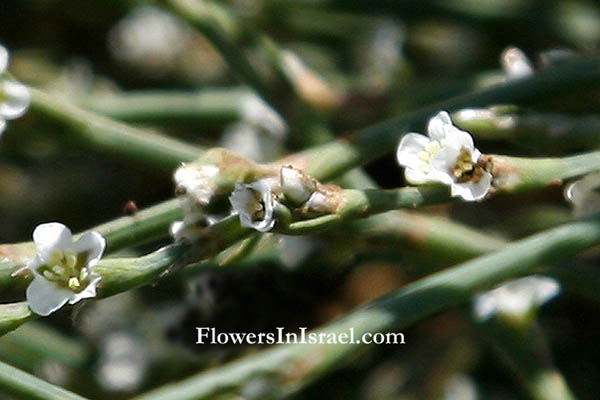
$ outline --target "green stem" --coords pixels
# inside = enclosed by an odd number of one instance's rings
[[[565,225],[508,245],[504,249],[424,278],[401,289],[319,329],[316,333],[337,334],[354,330],[356,339],[365,333],[387,332],[408,327],[416,321],[465,302],[475,293],[488,288],[505,280],[532,272],[538,264],[567,258],[600,242],[600,223],[593,220]],[[274,388],[279,388],[278,396],[295,393],[320,376],[347,362],[364,347],[364,343],[332,344],[299,344],[276,346],[256,354],[152,391],[136,398],[138,400],[168,399],[175,400],[212,398],[219,394],[239,392],[248,382],[263,380]]]
[[[64,99],[50,95],[38,89],[29,88],[31,95],[31,105],[30,112],[53,122],[65,129],[71,134],[71,138],[80,145],[88,147],[94,151],[100,151],[120,157],[126,157],[156,168],[172,171],[184,161],[191,161],[199,157],[202,153],[202,149],[159,134],[152,131],[132,127],[82,109]]]
[[[0,386],[2,394],[13,396],[18,399],[29,400],[86,400],[85,398],[44,381],[36,377],[11,366],[0,361]]]
[[[81,99],[81,106],[110,118],[128,122],[168,125],[175,123],[204,124],[225,124],[244,119],[244,102],[252,95],[250,91],[238,88],[219,89],[215,88],[192,92],[158,91],[140,91],[102,95],[91,95]]]
[[[39,368],[41,360],[52,360],[70,368],[84,368],[90,360],[91,353],[89,348],[81,341],[63,334],[47,325],[33,321],[20,327],[18,331],[9,333],[0,339],[0,353],[3,360],[8,360],[12,364],[31,372]]]

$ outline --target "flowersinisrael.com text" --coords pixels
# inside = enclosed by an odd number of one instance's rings
[[[368,332],[363,334],[355,335],[354,328],[350,328],[344,332],[307,332],[307,327],[301,327],[298,332],[285,332],[285,328],[281,327],[276,328],[276,332],[262,332],[258,333],[250,332],[218,332],[215,328],[207,327],[197,327],[197,339],[196,344],[217,344],[221,345],[242,344],[254,345],[273,344],[361,344],[405,344],[405,338],[403,333],[395,332],[383,333],[379,332],[373,333]]]

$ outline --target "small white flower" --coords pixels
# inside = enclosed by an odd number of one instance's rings
[[[273,186],[273,180],[267,178],[249,184],[241,183],[236,183],[234,190],[229,198],[234,210],[240,217],[241,226],[249,227],[261,232],[268,232],[273,228],[276,222],[274,213],[275,201],[272,190]]]
[[[473,139],[469,133],[454,126],[449,114],[445,111],[441,111],[429,121],[427,128],[428,137],[417,133],[409,133],[401,139],[397,152],[397,159],[399,164],[406,168],[405,175],[407,181],[413,184],[422,184],[430,182],[439,182],[450,186],[452,196],[459,196],[468,201],[483,199],[491,187],[492,176],[484,165],[480,165],[481,154],[479,150],[474,147]]]
[[[106,241],[98,232],[90,231],[83,234],[77,241],[73,242],[71,231],[65,225],[55,222],[38,225],[33,233],[33,240],[37,248],[37,255],[24,267],[34,273],[34,279],[28,287],[26,293],[30,308],[35,313],[42,316],[46,316],[61,308],[65,303],[73,304],[83,299],[96,296],[96,288],[102,277],[94,273],[94,267],[102,257],[106,246]]]
[[[494,289],[476,296],[474,304],[474,313],[476,318],[481,321],[485,321],[496,313],[500,313],[511,316],[520,317],[524,316],[528,311],[534,307],[540,306],[557,295],[560,290],[560,284],[554,279],[542,276],[533,275],[510,281]]]
[[[534,74],[534,70],[530,61],[524,53],[519,49],[515,47],[509,47],[503,51],[500,58],[502,66],[506,76],[506,80],[511,80],[524,78]]]
[[[10,78],[3,78],[0,82],[0,135],[6,127],[6,120],[11,120],[21,117],[26,111],[30,103],[30,95],[28,89],[22,84]],[[0,75],[5,74],[9,61],[9,54],[5,47],[0,45]]]

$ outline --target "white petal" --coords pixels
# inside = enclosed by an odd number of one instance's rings
[[[88,231],[81,235],[81,236],[75,243],[71,245],[71,249],[77,253],[87,252],[88,254],[86,265],[90,267],[96,265],[101,258],[106,247],[106,240],[100,233],[93,231]]]
[[[411,184],[416,185],[420,185],[431,182],[436,180],[430,179],[429,175],[424,172],[419,168],[405,168],[405,177],[407,181]]]
[[[5,129],[7,124],[5,119],[1,117],[0,118],[0,136],[1,136]]]
[[[480,321],[484,321],[490,318],[497,310],[498,305],[496,297],[492,291],[476,295],[474,302],[473,310],[476,319]]]
[[[6,70],[8,66],[9,60],[9,55],[8,51],[4,46],[0,45],[0,74],[3,74]]]
[[[8,120],[17,118],[23,115],[27,109],[30,103],[30,95],[26,86],[16,81],[8,79],[3,81],[0,87],[0,98],[2,99],[0,102],[0,116]]]
[[[69,300],[69,304],[74,304],[79,301],[86,298],[92,298],[96,296],[96,289],[102,277],[93,273],[90,277],[90,282],[85,289],[78,293],[71,293]]]
[[[448,146],[460,150],[464,148],[472,151],[474,148],[474,144],[472,136],[467,132],[460,129],[452,125],[448,125],[444,127],[446,132],[445,138],[442,142],[442,147]]]
[[[447,111],[441,111],[430,119],[427,127],[427,131],[428,135],[431,139],[440,141],[444,139],[446,135],[446,127],[452,125],[452,121]]]
[[[451,174],[451,171],[456,165],[457,160],[460,155],[460,150],[453,147],[445,147],[432,156],[431,163],[432,169],[431,176],[440,182],[449,185],[454,182],[454,178]]]
[[[239,213],[241,226],[253,228],[261,232],[270,231],[274,226],[275,222],[274,215],[274,202],[272,195],[270,180],[262,180],[249,184],[237,183],[229,199],[235,212]],[[258,201],[256,197],[257,192],[264,207],[264,217],[260,220],[254,220],[253,217],[256,209],[255,207]]]
[[[418,153],[424,151],[426,146],[430,143],[430,139],[423,135],[415,133],[408,133],[402,137],[397,150],[397,161],[401,166],[411,168],[418,168],[424,161],[418,158]]]
[[[72,243],[72,235],[70,230],[63,224],[56,222],[51,222],[38,225],[33,232],[33,239],[38,250],[38,254],[44,263],[55,251],[62,251],[71,247]]]
[[[462,197],[466,201],[474,201],[482,199],[485,197],[491,187],[492,175],[486,172],[481,177],[477,183],[472,182],[456,183],[451,184],[451,195],[454,197],[458,196]]]
[[[543,304],[554,297],[559,294],[560,290],[560,285],[555,279],[547,277],[541,276],[534,276],[528,277],[530,280],[530,284],[535,285],[533,300],[536,305],[540,305]]]
[[[35,313],[42,316],[47,316],[59,309],[67,302],[73,293],[69,290],[60,287],[49,281],[41,276],[37,275],[27,288],[26,294],[30,309]]]

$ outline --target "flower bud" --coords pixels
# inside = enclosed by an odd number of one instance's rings
[[[315,180],[308,176],[302,171],[291,166],[281,167],[280,179],[282,191],[286,199],[294,206],[300,206],[304,204],[316,190],[316,184]]]

